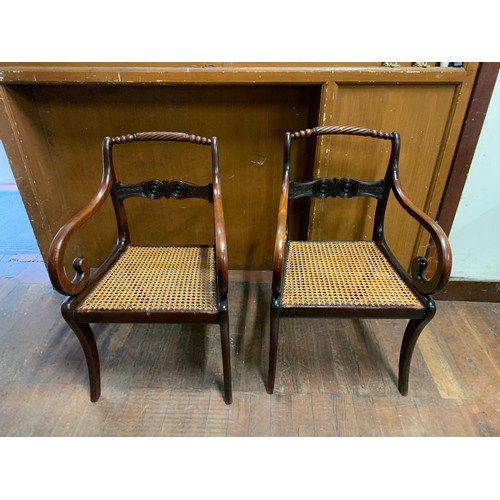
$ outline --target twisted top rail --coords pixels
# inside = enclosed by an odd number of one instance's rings
[[[380,139],[389,140],[394,139],[394,134],[372,129],[349,126],[322,126],[309,129],[306,129],[291,133],[291,140],[321,135],[352,135],[367,136]]]
[[[212,139],[202,136],[179,132],[137,132],[139,133],[127,134],[110,138],[110,144],[119,144],[130,143],[138,141],[168,141],[187,142],[204,145],[212,145]]]

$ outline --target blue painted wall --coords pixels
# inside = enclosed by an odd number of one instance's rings
[[[487,112],[478,143],[450,235],[453,257],[452,278],[457,278],[482,281],[500,281],[500,75],[498,76],[494,90]]]

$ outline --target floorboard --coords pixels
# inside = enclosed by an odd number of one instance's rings
[[[265,390],[269,325],[269,283],[232,282],[230,286],[230,324],[233,376],[233,405],[223,404],[221,354],[218,326],[189,325],[95,325],[95,331],[101,358],[102,398],[96,403],[90,403],[87,372],[80,346],[60,316],[61,296],[55,292],[40,269],[31,283],[28,274],[0,280],[0,436],[86,436],[271,437],[275,436],[346,437],[462,436],[493,437],[500,436],[500,343],[500,304],[439,301],[435,318],[421,335],[413,359],[408,397],[400,396],[396,384],[398,356],[405,320],[282,319],[275,394],[269,396]]]

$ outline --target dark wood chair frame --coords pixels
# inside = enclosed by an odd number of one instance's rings
[[[103,176],[97,193],[85,208],[73,217],[58,231],[49,248],[48,270],[51,281],[56,290],[69,297],[61,306],[62,315],[81,343],[88,367],[91,401],[96,402],[101,395],[100,364],[95,338],[89,323],[204,323],[220,325],[224,384],[224,400],[229,405],[232,400],[232,391],[228,313],[228,264],[226,238],[219,174],[218,147],[217,137],[208,138],[177,132],[141,132],[112,138],[107,136],[102,143]],[[131,243],[124,203],[125,198],[137,196],[153,200],[164,198],[181,199],[195,197],[204,199],[213,204],[216,298],[216,313],[195,312],[153,311],[144,312],[136,310],[128,311],[78,311],[77,308]],[[117,181],[112,158],[112,147],[121,144],[128,144],[137,141],[170,141],[187,142],[211,147],[212,183],[205,185],[197,185],[179,180],[170,181],[154,179],[137,184],[123,184]],[[91,274],[90,264],[86,258],[80,257],[73,260],[74,277],[70,279],[65,271],[64,258],[68,242],[74,233],[98,211],[108,197],[112,199],[118,232],[116,246],[107,259]]]
[[[424,328],[435,315],[436,307],[432,294],[442,289],[449,279],[452,264],[451,249],[445,232],[427,215],[412,203],[403,192],[399,178],[398,169],[400,146],[400,137],[398,132],[387,133],[363,128],[344,126],[323,126],[292,133],[286,132],[284,147],[284,163],[273,264],[272,293],[270,312],[270,343],[267,391],[271,395],[274,390],[278,348],[279,326],[280,317],[323,317],[408,318],[409,322],[404,334],[400,351],[398,389],[402,395],[407,395],[411,360],[418,337]],[[288,243],[288,201],[304,197],[327,198],[328,196],[346,198],[357,196],[370,196],[377,200],[372,239],[394,269],[420,300],[425,307],[418,314],[395,308],[318,307],[306,306],[291,308],[283,308],[281,304]],[[293,140],[318,136],[335,134],[371,137],[391,141],[391,153],[384,179],[376,182],[366,182],[348,178],[337,179],[319,178],[309,182],[294,182],[289,179],[291,144]],[[388,200],[391,190],[401,207],[429,233],[435,244],[437,255],[437,268],[429,280],[425,274],[428,265],[427,258],[420,256],[413,259],[409,274],[401,265],[391,251],[384,237],[384,219]]]

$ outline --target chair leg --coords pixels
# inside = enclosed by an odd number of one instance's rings
[[[232,404],[232,386],[230,346],[228,312],[223,310],[220,314],[220,326],[221,342],[223,365],[224,389],[224,400],[226,404]]]
[[[267,390],[268,394],[272,394],[274,390],[276,370],[277,360],[278,347],[279,331],[279,310],[280,309],[271,304],[270,315],[270,337],[269,358],[268,381],[267,386]]]
[[[92,402],[97,402],[101,394],[100,369],[100,365],[98,351],[93,332],[89,324],[85,323],[78,323],[75,321],[73,313],[66,308],[64,303],[63,305],[62,313],[65,320],[76,335],[83,349],[88,369],[90,388],[90,398]]]
[[[431,320],[435,316],[436,309],[434,301],[429,296],[426,315],[421,319],[414,319],[410,320],[405,331],[401,347],[399,365],[398,389],[403,396],[408,395],[408,390],[410,366],[413,353],[415,346],[420,335],[424,328]]]

